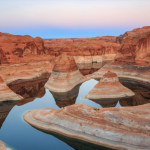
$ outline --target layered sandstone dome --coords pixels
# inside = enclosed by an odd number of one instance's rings
[[[46,88],[53,92],[65,92],[69,91],[77,85],[83,82],[85,79],[84,77],[80,72],[73,57],[71,56],[65,55],[67,54],[63,54],[59,56],[58,57],[56,60],[56,64],[50,77],[45,85],[45,89]]]
[[[115,99],[126,98],[134,96],[134,93],[130,90],[122,85],[119,81],[118,77],[117,77],[116,73],[114,73],[109,71],[105,74],[104,74],[100,81],[96,84],[94,88],[85,96],[82,98],[87,99],[96,100],[99,101],[97,100],[109,99],[107,100]]]
[[[89,142],[95,144],[111,148],[121,150],[119,149],[141,150],[150,148],[150,132],[149,130],[150,126],[149,124],[150,120],[149,116],[150,110],[150,103],[142,106],[133,107],[117,108],[104,108],[102,109],[91,107],[85,104],[73,104],[75,105],[68,106],[62,109],[58,110],[47,108],[48,109],[34,110],[30,111],[24,114],[24,120],[32,126],[42,131],[46,131],[50,133],[55,132],[61,134],[70,138],[73,138]]]
[[[19,95],[15,93],[6,85],[1,77],[0,78],[0,102],[4,101],[15,100],[21,100],[24,98]]]

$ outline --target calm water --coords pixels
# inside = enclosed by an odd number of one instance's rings
[[[45,95],[41,98],[35,98],[34,101],[26,103],[26,104],[19,106],[16,105],[13,107],[3,123],[1,128],[0,131],[0,140],[2,140],[6,145],[14,150],[55,150],[53,149],[59,150],[63,149],[64,150],[71,150],[76,149],[76,143],[70,144],[75,146],[70,147],[67,143],[67,139],[61,140],[59,140],[64,138],[57,138],[54,136],[37,130],[32,127],[23,120],[23,114],[30,110],[46,108],[48,108],[61,109],[57,106],[65,106],[66,102],[56,105],[56,100],[55,102],[56,97],[59,98],[58,95],[54,98],[52,94],[47,90],[46,91]],[[90,100],[80,98],[84,96],[99,82],[93,79],[82,83],[82,84],[79,88],[79,95],[78,91],[73,93],[76,95],[76,92],[78,95],[76,100],[75,102],[76,104],[80,103],[84,103],[90,106],[101,108],[101,105],[94,102]],[[115,102],[116,107],[120,107],[120,105],[118,101]]]

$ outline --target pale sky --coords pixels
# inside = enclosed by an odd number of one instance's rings
[[[0,32],[6,32],[14,34],[29,34],[32,36],[40,36],[44,38],[51,38],[70,37],[74,37],[78,36],[77,33],[81,33],[78,37],[95,36],[102,36],[101,33],[107,35],[110,31],[110,35],[122,34],[125,32],[123,31],[131,30],[138,27],[146,26],[150,26],[150,0],[54,0],[0,0]]]

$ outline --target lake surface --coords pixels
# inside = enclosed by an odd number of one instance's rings
[[[58,136],[55,136],[39,131],[31,126],[23,120],[23,114],[30,110],[40,109],[45,108],[49,108],[60,109],[60,107],[75,103],[76,104],[80,103],[84,103],[88,105],[93,107],[102,108],[102,106],[90,100],[86,99],[82,99],[80,98],[84,96],[99,82],[94,79],[85,82],[81,84],[81,86],[76,87],[74,91],[73,92],[69,94],[68,98],[64,96],[59,97],[59,95],[54,95],[54,98],[53,95],[47,90],[45,90],[46,92],[44,96],[40,98],[35,98],[33,101],[21,104],[20,106],[14,104],[13,102],[9,104],[5,103],[5,107],[6,106],[10,107],[11,111],[9,113],[6,117],[5,121],[2,120],[0,131],[0,140],[2,140],[6,145],[14,150],[55,150],[53,149],[59,150],[63,149],[64,150],[71,150],[76,149],[76,143],[71,144],[69,144],[73,146],[70,146],[66,143],[70,143],[71,142],[66,140],[68,139],[60,140],[62,138],[55,138]],[[121,107],[119,101],[114,102],[115,107]],[[70,99],[70,95],[74,95],[74,97],[78,97],[73,102],[73,100],[72,96]],[[65,98],[64,102],[60,101],[57,100],[64,99]],[[0,114],[1,112],[3,107],[1,105]],[[4,114],[5,110],[3,110]],[[80,146],[83,150],[82,146]],[[78,92],[79,89],[79,94]]]

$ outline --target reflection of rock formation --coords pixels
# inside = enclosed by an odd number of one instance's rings
[[[11,84],[7,85],[9,86],[11,90],[20,95],[25,99],[21,101],[16,105],[22,105],[32,101],[36,98],[40,98],[44,96],[45,94],[45,90],[44,86],[47,80],[47,78],[43,78],[45,79],[36,80],[28,81],[19,83],[15,83],[15,82]]]
[[[82,74],[82,75],[86,76],[85,75],[91,74],[97,71],[102,67],[102,63],[88,63],[90,64],[86,63],[84,64],[77,64],[77,65],[79,69],[79,70]]]
[[[56,61],[57,62],[49,79],[45,85],[45,88],[49,89],[50,91],[57,92],[65,92],[69,91],[77,85],[83,82],[85,78],[84,77],[79,71],[78,67],[77,66],[73,57],[72,56],[68,56],[64,54],[60,56],[59,55]]]
[[[132,87],[130,88],[135,94],[135,96],[128,99],[120,99],[119,101],[121,106],[134,106],[141,105],[145,104],[150,103],[150,90],[145,89],[136,87]]]
[[[103,100],[91,100],[94,101],[96,103],[100,104],[103,108],[110,107],[115,107],[117,105],[118,101],[119,100],[113,99],[106,99],[108,100],[105,99]]]
[[[73,104],[75,105],[68,106],[59,110],[47,108],[46,109],[34,110],[28,112],[23,116],[25,121],[34,127],[48,132],[55,132],[62,135],[81,140],[89,142],[95,144],[105,146],[109,148],[121,150],[119,149],[149,149],[150,145],[150,132],[149,130],[150,126],[149,121],[150,123],[150,116],[149,118],[150,110],[150,104],[146,104],[141,106],[130,107],[104,108],[102,109],[91,107],[85,104]]]
[[[19,101],[3,101],[5,102],[0,102],[0,128],[1,128],[3,123],[11,110]]]
[[[120,83],[118,78],[116,74],[108,71],[106,74],[104,74],[100,81],[96,84],[94,88],[85,96],[83,98],[85,99],[87,98],[88,99],[101,101],[99,100],[109,100],[111,99],[116,100],[122,98],[126,98],[134,96],[134,93],[132,91],[125,87]]]
[[[12,150],[10,149],[4,146],[6,145],[1,141],[0,142],[0,150]]]
[[[58,106],[61,108],[62,107],[68,106],[74,104],[75,104],[76,99],[78,95],[80,86],[82,85],[80,84],[76,86],[70,91],[62,93],[58,93],[50,91],[54,98],[57,105]]]
[[[5,101],[13,100],[12,101],[18,100],[22,100],[23,98],[19,95],[15,93],[6,85],[1,77],[0,78],[0,102]]]

